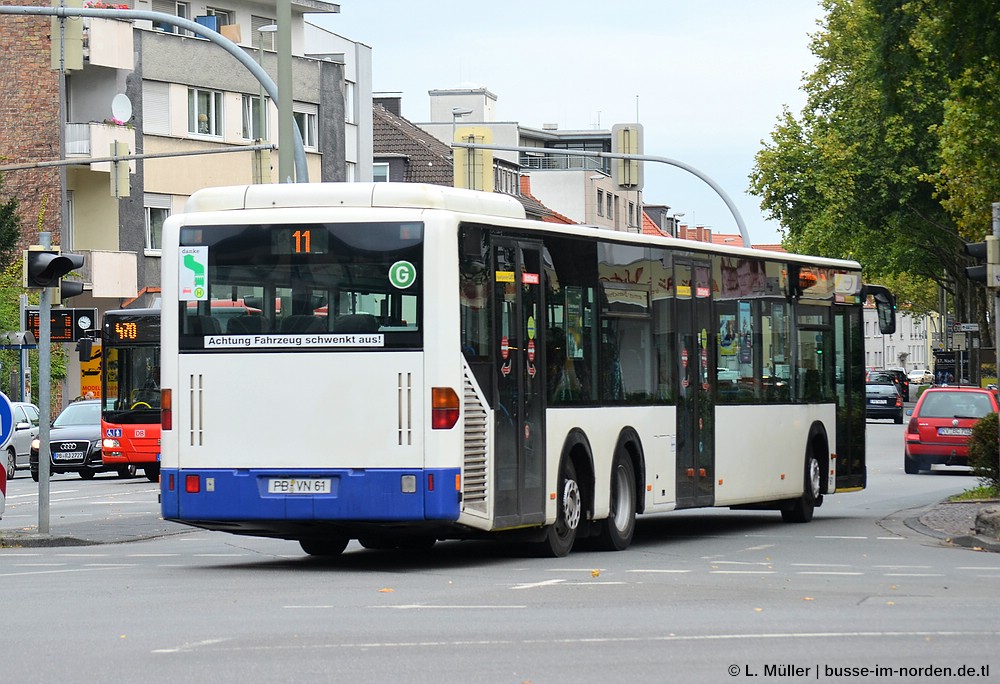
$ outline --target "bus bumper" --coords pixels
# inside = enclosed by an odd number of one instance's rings
[[[285,471],[265,469],[164,469],[160,473],[162,515],[165,520],[220,520],[387,521],[458,520],[460,504],[460,474],[458,469],[379,469],[375,470],[351,469],[297,471],[294,476]]]

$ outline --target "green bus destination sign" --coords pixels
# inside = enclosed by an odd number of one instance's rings
[[[76,342],[82,337],[86,331],[96,327],[97,312],[96,308],[52,308],[51,312],[50,325],[50,338],[52,342]],[[32,333],[37,341],[39,338],[39,309],[26,309],[26,321],[24,321],[24,329]]]

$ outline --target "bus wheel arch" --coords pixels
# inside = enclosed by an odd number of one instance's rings
[[[829,443],[826,431],[822,424],[817,422],[811,427],[803,461],[803,494],[781,509],[782,518],[786,522],[808,522],[812,520],[815,508],[821,505],[828,481],[829,457]]]
[[[617,551],[626,549],[631,543],[635,529],[637,512],[642,506],[642,485],[637,474],[644,472],[641,442],[636,432],[631,428],[626,427],[620,434],[614,452],[609,482],[610,492],[610,509],[608,517],[598,522],[597,547],[602,550]]]

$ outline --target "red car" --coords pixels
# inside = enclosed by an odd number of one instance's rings
[[[913,411],[904,435],[904,472],[914,474],[922,470],[929,470],[933,464],[968,466],[968,442],[974,424],[985,415],[998,411],[1000,404],[996,391],[975,387],[945,386],[928,388],[921,395]]]

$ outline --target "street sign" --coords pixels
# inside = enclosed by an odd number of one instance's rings
[[[957,323],[956,326],[956,330],[962,332],[979,332],[979,323]]]
[[[84,336],[85,332],[97,326],[97,308],[52,308],[50,320],[51,342],[75,342]],[[24,321],[24,329],[31,332],[39,340],[39,309],[26,309],[26,321]]]
[[[8,397],[4,394],[0,392],[0,449],[7,444],[13,432],[13,410],[12,405]]]

